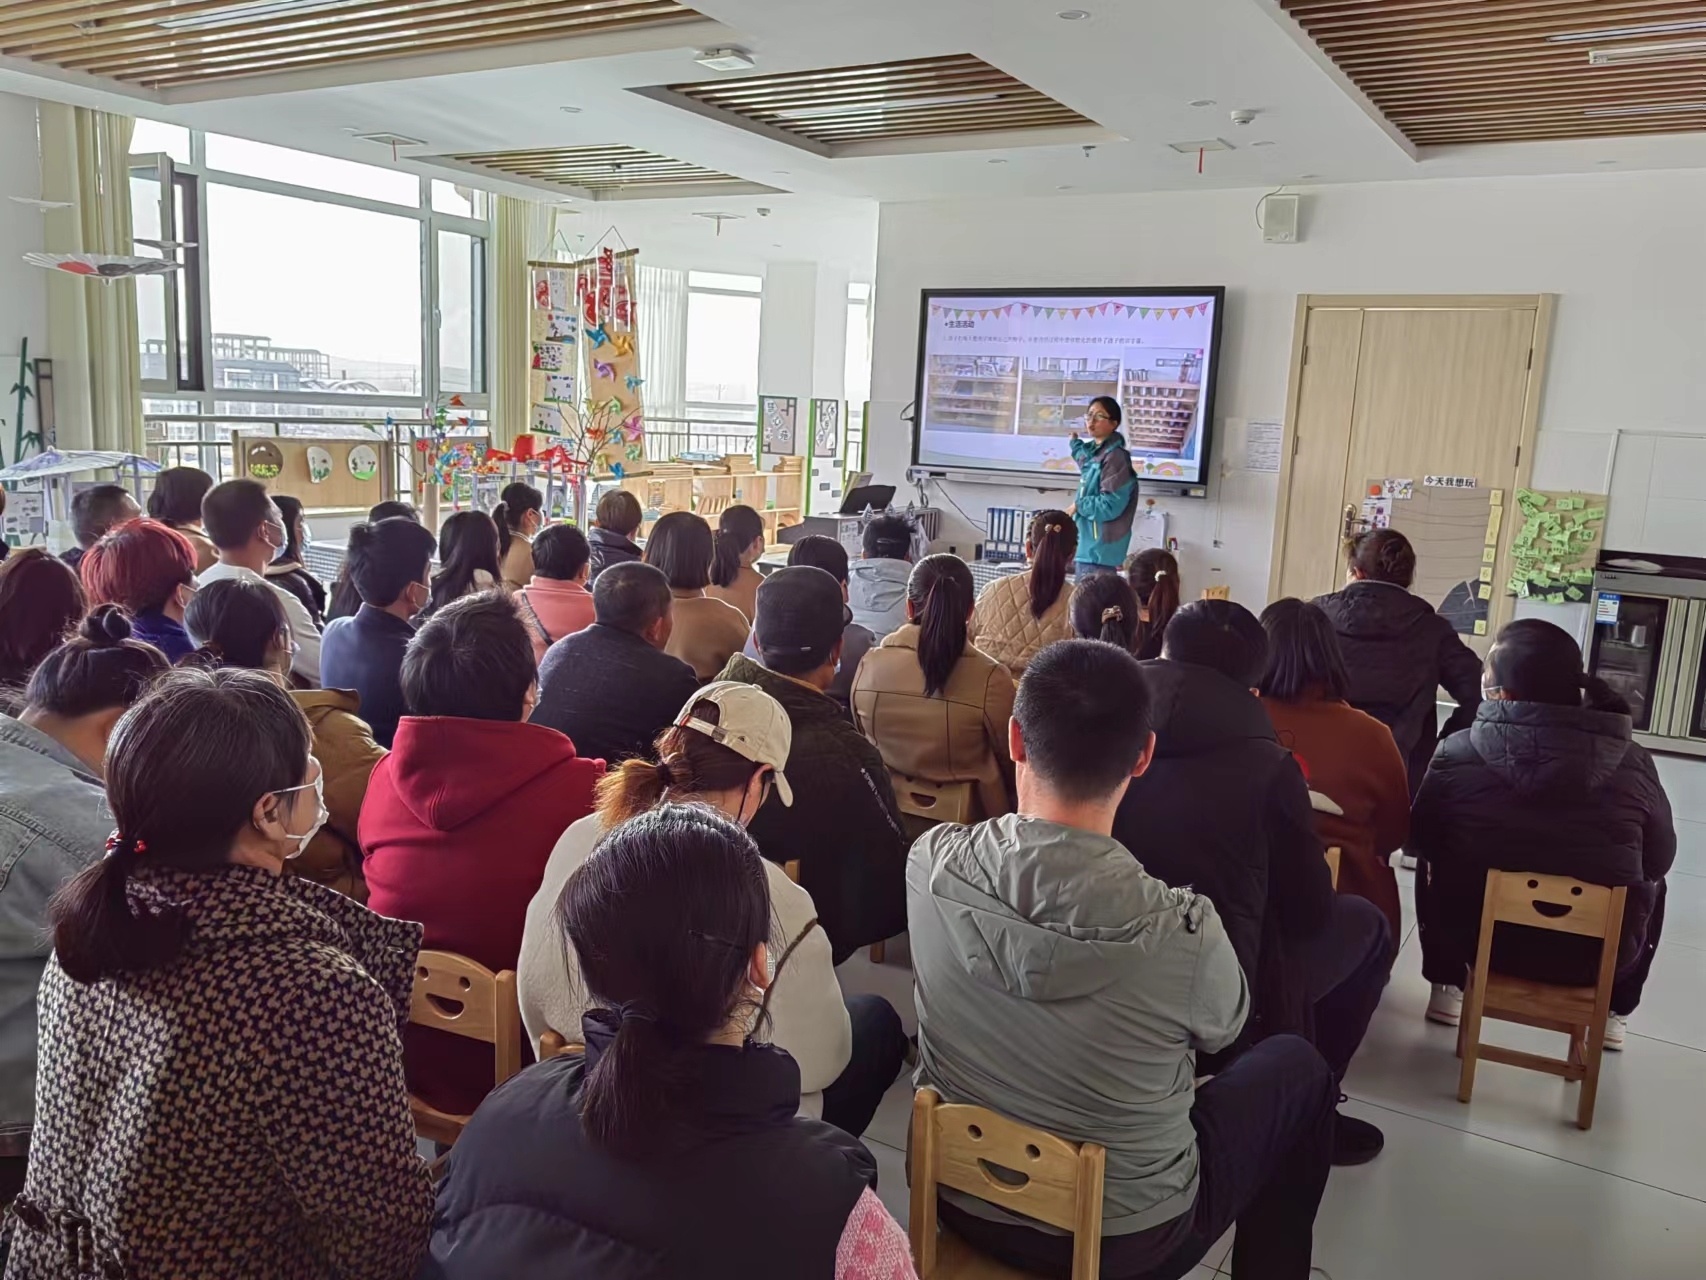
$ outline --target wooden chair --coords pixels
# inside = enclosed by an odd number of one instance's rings
[[[1615,974],[1627,889],[1587,884],[1567,877],[1493,870],[1488,873],[1476,960],[1465,995],[1457,1049],[1462,1061],[1458,1098],[1466,1104],[1471,1099],[1477,1062],[1481,1059],[1548,1073],[1582,1083],[1576,1123],[1583,1130],[1591,1128],[1602,1061],[1604,1035]],[[1517,924],[1602,940],[1598,981],[1594,987],[1569,987],[1511,977],[1489,971],[1495,925],[1500,923]],[[1561,1060],[1483,1043],[1479,1037],[1484,1016],[1563,1033],[1570,1038],[1567,1057]]]
[[[1332,887],[1336,890],[1340,872],[1340,865],[1343,851],[1338,847],[1330,847],[1325,850],[1325,858],[1329,871]]]
[[[920,1280],[1018,1280],[1021,1273],[979,1255],[952,1233],[938,1230],[937,1187],[948,1187],[1032,1219],[1069,1231],[1074,1239],[1071,1280],[1094,1280],[1099,1275],[1105,1163],[1105,1149],[1094,1143],[1074,1144],[977,1106],[943,1103],[932,1088],[918,1090],[912,1116],[910,1238]]]
[[[554,1030],[548,1029],[540,1035],[539,1055],[540,1061],[557,1056],[574,1056],[584,1053],[584,1044],[570,1041]]]
[[[795,859],[783,863],[783,869],[789,880],[796,884],[800,882],[801,860]]]
[[[969,781],[942,783],[916,778],[891,769],[889,774],[908,839],[914,841],[934,826],[949,822],[963,824],[978,821],[982,816],[975,783]],[[883,964],[886,959],[886,942],[871,943],[868,954],[872,964]]]
[[[513,969],[494,973],[464,956],[449,952],[422,950],[418,957],[409,1013],[409,1023],[492,1044],[494,1051],[494,1084],[501,1084],[521,1069],[521,1027],[515,975]],[[454,1143],[470,1117],[443,1112],[411,1095],[410,1106],[418,1136],[448,1145]]]

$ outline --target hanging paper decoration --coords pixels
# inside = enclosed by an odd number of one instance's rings
[[[602,320],[610,315],[614,277],[614,248],[606,247],[599,251],[597,263],[598,297],[597,302],[599,319]]]
[[[330,477],[334,469],[332,457],[329,451],[322,446],[311,445],[305,450],[310,484],[321,484]]]
[[[607,343],[608,339],[606,331],[603,325],[597,325],[587,327],[586,335],[593,349],[601,347]]]
[[[257,480],[270,480],[279,476],[283,468],[283,454],[276,444],[266,441],[259,441],[248,446],[245,452],[245,463],[248,474]]]
[[[106,283],[136,276],[170,273],[184,269],[181,262],[167,259],[106,254],[56,254],[33,252],[22,255],[26,263],[46,269],[99,279]]]
[[[616,333],[609,338],[618,356],[631,356],[634,352],[633,339],[626,334]]]
[[[638,389],[644,383],[645,379],[635,374],[628,374],[625,379],[625,384],[628,391],[632,392]]]
[[[629,275],[629,258],[625,256],[615,261],[615,279],[613,295],[613,320],[618,327],[625,330],[630,326],[631,318]]]
[[[359,481],[368,481],[377,476],[379,469],[379,457],[371,446],[359,443],[350,449],[347,464],[351,475]]]
[[[614,380],[616,376],[616,371],[613,363],[597,360],[592,360],[596,378],[600,380]]]

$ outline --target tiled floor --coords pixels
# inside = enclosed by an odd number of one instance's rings
[[[1422,1020],[1427,998],[1405,884],[1406,938],[1387,994],[1346,1083],[1350,1111],[1383,1127],[1388,1146],[1375,1163],[1333,1173],[1316,1228],[1316,1263],[1334,1280],[1699,1280],[1706,1275],[1706,909],[1706,762],[1663,757],[1658,764],[1676,815],[1680,848],[1669,890],[1666,931],[1641,1009],[1631,1018],[1626,1052],[1607,1055],[1593,1130],[1583,1133],[1573,1126],[1577,1087],[1533,1073],[1485,1063],[1478,1073],[1473,1104],[1457,1103],[1454,1032]],[[866,1137],[880,1165],[882,1198],[904,1223],[908,1211],[903,1158],[911,1090],[904,1078],[891,1090]],[[903,945],[890,944],[890,964],[875,969],[860,955],[840,970],[845,989],[884,993],[912,1026],[911,982]],[[1559,1054],[1561,1038],[1507,1024],[1493,1024],[1490,1037]],[[1192,1274],[1191,1280],[1207,1280],[1230,1263],[1230,1234]]]

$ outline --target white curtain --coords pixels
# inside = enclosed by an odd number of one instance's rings
[[[492,339],[490,424],[494,447],[509,449],[516,435],[527,430],[530,417],[529,375],[531,276],[527,263],[548,258],[554,229],[555,210],[542,203],[498,195],[493,241],[494,287],[494,314],[491,329]]]
[[[638,304],[640,367],[645,380],[646,417],[650,420],[681,419],[686,416],[685,367],[687,280],[686,271],[642,265],[638,267]],[[669,423],[669,430],[681,429],[674,423]]]
[[[135,282],[102,283],[56,273],[48,288],[48,353],[53,359],[57,447],[143,452],[140,360]],[[39,105],[42,198],[70,202],[74,207],[47,213],[44,240],[49,253],[133,253],[128,154],[135,121],[126,116],[42,101]]]

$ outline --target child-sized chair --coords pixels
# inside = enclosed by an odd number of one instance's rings
[[[419,952],[409,1014],[410,1023],[493,1044],[495,1084],[501,1084],[521,1068],[521,1026],[514,970],[494,973],[464,956],[449,952],[425,950]],[[454,1143],[470,1116],[446,1113],[411,1095],[409,1101],[418,1136],[448,1145]]]

